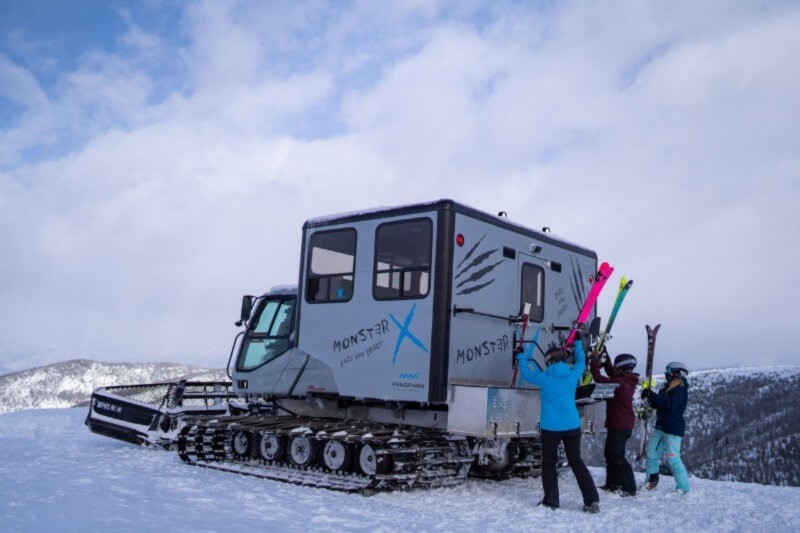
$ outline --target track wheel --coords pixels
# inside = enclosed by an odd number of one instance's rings
[[[259,442],[259,452],[262,458],[268,461],[275,461],[280,460],[284,453],[285,445],[283,440],[280,436],[273,434],[261,434]]]
[[[338,440],[328,440],[323,448],[322,459],[325,466],[332,471],[345,471],[349,470],[352,458],[352,449],[350,445]]]
[[[290,442],[289,452],[289,456],[292,463],[298,466],[303,467],[309,466],[314,461],[316,442],[306,437],[297,436],[292,438]]]
[[[358,455],[358,468],[361,473],[368,476],[372,476],[389,472],[390,468],[390,459],[385,455],[379,455],[376,453],[377,447],[369,443],[361,445]]]
[[[232,440],[232,449],[235,455],[242,457],[247,457],[250,453],[250,436],[249,432],[242,430],[238,430],[233,433]]]

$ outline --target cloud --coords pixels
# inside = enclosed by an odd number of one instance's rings
[[[0,97],[6,98],[26,108],[36,108],[46,106],[48,100],[46,95],[37,82],[33,75],[27,70],[13,63],[5,55],[0,55],[0,79],[4,80],[0,88]]]
[[[239,296],[297,280],[300,228],[305,219],[326,214],[450,197],[489,212],[508,211],[512,219],[532,227],[552,226],[554,232],[595,249],[635,283],[617,323],[612,349],[643,353],[645,322],[664,322],[659,348],[667,359],[691,354],[701,366],[747,363],[755,350],[764,350],[762,362],[792,361],[789,310],[799,296],[792,269],[798,253],[788,244],[798,221],[798,101],[792,93],[800,75],[792,67],[800,49],[796,28],[800,9],[768,2],[764,7],[625,3],[613,11],[592,5],[407,3],[279,4],[206,2],[186,5],[178,22],[165,29],[139,13],[119,12],[126,28],[107,45],[84,54],[49,85],[37,81],[38,71],[14,54],[0,55],[4,93],[21,111],[0,130],[0,311],[8,319],[0,328],[0,352],[50,361],[72,356],[133,360],[166,359],[222,365],[233,335]],[[607,292],[597,309],[604,316],[613,295]]]

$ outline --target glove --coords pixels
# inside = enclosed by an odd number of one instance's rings
[[[582,336],[580,329],[576,329],[575,332],[575,334],[574,341],[577,342],[581,340]]]
[[[643,388],[641,391],[640,395],[642,400],[644,400],[648,398],[649,396],[649,389]]]
[[[608,353],[604,345],[602,348],[602,353],[601,353],[599,358],[599,362],[603,365],[605,364],[609,357]]]
[[[517,363],[521,366],[526,365],[528,362],[526,357],[524,353],[518,353],[516,357]]]

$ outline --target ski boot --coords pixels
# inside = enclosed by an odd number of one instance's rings
[[[594,502],[586,506],[585,504],[583,507],[583,511],[589,513],[595,514],[600,512],[599,502]]]
[[[646,481],[642,486],[641,489],[650,491],[654,490],[657,486],[659,481],[659,473],[655,473],[649,475]]]
[[[559,506],[546,502],[543,498],[537,505],[537,506],[541,506],[549,509],[554,510],[558,509]]]

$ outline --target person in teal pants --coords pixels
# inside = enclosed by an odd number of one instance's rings
[[[673,362],[666,366],[665,375],[666,381],[657,394],[649,388],[643,388],[641,395],[656,411],[656,424],[654,432],[647,446],[646,472],[647,476],[643,489],[654,490],[659,482],[659,460],[666,451],[668,464],[675,480],[677,493],[686,494],[690,488],[687,471],[681,459],[680,449],[685,430],[684,414],[688,401],[688,370],[685,364]]]

